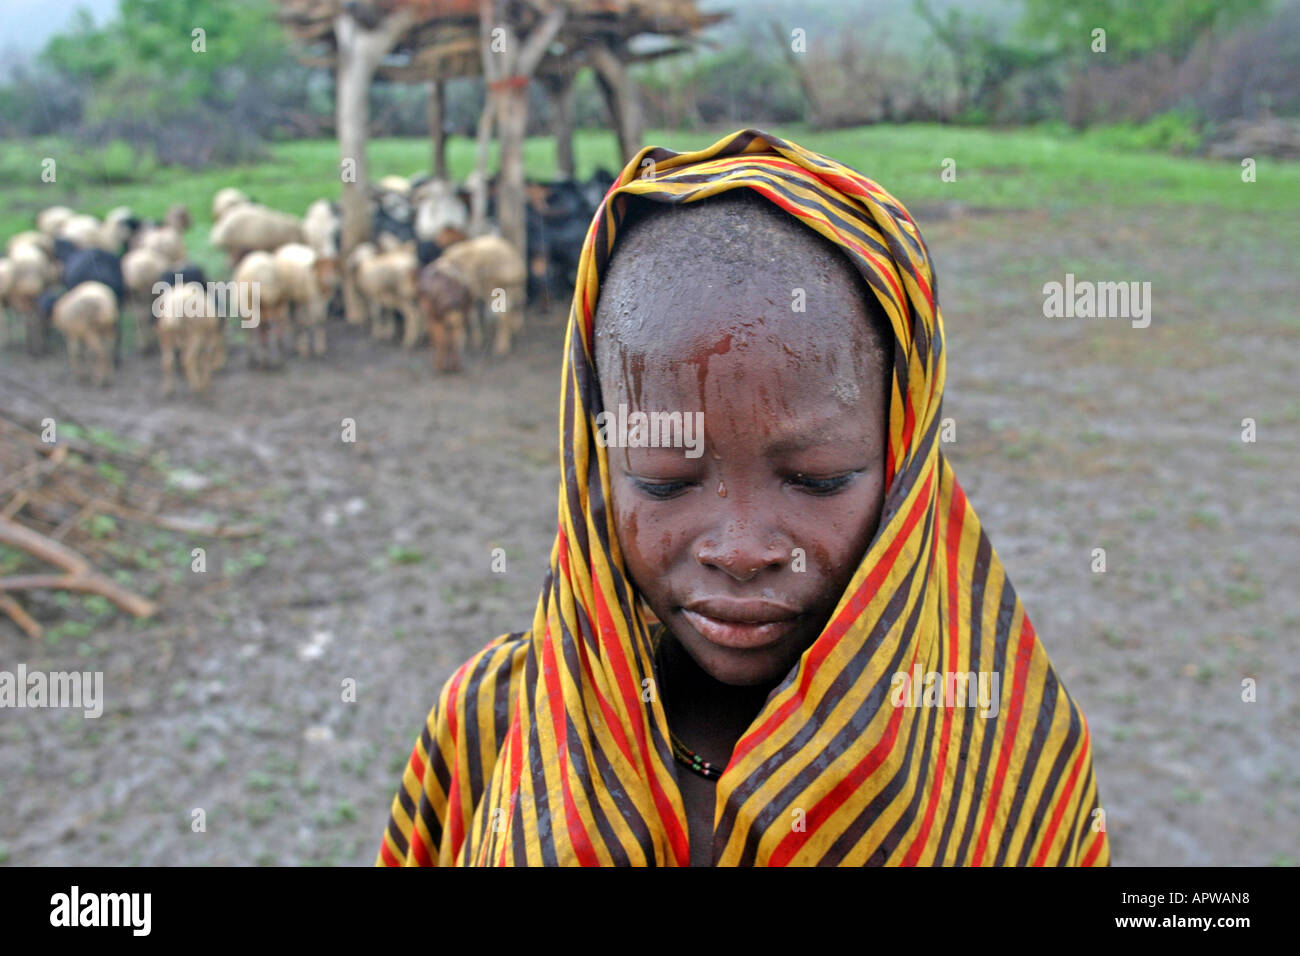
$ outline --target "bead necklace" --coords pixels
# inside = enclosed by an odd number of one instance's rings
[[[670,728],[670,739],[675,759],[697,774],[710,780],[717,780],[722,774],[722,769],[704,759],[689,749]]]
[[[673,756],[677,761],[698,775],[710,780],[715,780],[721,777],[724,768],[711,763],[689,749],[670,727],[669,734]],[[652,634],[655,665],[662,688],[664,669],[660,652],[662,644],[663,625]]]

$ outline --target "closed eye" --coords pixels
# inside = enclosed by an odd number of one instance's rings
[[[789,479],[790,483],[811,495],[818,496],[830,496],[844,489],[862,473],[859,471],[854,471],[842,475],[825,478],[817,478],[798,474]]]
[[[634,486],[650,497],[657,500],[665,500],[675,497],[690,486],[693,482],[683,481],[655,481],[637,478],[630,479]]]

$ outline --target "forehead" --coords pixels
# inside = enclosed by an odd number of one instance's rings
[[[859,282],[819,262],[790,257],[763,263],[740,263],[683,256],[677,268],[667,269],[648,259],[625,261],[621,272],[603,287],[595,316],[596,362],[602,385],[610,388],[633,372],[668,371],[684,364],[702,374],[715,363],[733,376],[754,377],[765,370],[799,372],[813,379],[849,380],[829,387],[850,389],[859,376],[878,366],[869,327],[871,319]]]

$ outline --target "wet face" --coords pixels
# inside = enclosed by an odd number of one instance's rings
[[[603,295],[597,318],[597,359],[605,410],[702,414],[703,442],[697,458],[681,447],[609,447],[612,505],[626,566],[643,599],[705,672],[724,684],[752,686],[774,684],[785,676],[821,631],[877,530],[883,501],[888,411],[885,373],[871,343],[861,289],[838,271],[787,262],[745,274],[743,281],[696,266],[656,284],[623,283]],[[806,312],[791,310],[793,285],[806,288]]]

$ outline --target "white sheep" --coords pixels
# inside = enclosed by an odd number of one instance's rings
[[[416,284],[419,265],[412,243],[387,251],[381,251],[371,243],[361,243],[349,258],[348,267],[353,273],[357,287],[365,299],[373,337],[391,340],[396,332],[391,313],[395,311],[403,317],[404,325],[403,346],[410,348],[419,338],[422,324],[419,319]]]
[[[173,224],[160,225],[146,226],[138,231],[131,241],[132,250],[148,249],[160,255],[165,261],[165,267],[182,263],[187,258],[182,233]]]
[[[250,202],[249,197],[240,190],[233,187],[226,187],[216,192],[212,201],[212,219],[214,223],[218,222],[225,213],[236,206]]]
[[[389,192],[396,193],[403,196],[409,196],[411,189],[410,181],[405,177],[394,175],[388,175],[380,178],[376,184],[377,189],[382,192]]]
[[[302,229],[305,243],[321,256],[335,258],[339,255],[338,240],[341,219],[328,200],[318,199],[309,206],[302,222]]]
[[[503,355],[509,352],[512,336],[520,331],[523,325],[523,309],[527,272],[523,257],[507,240],[497,236],[485,235],[464,240],[449,247],[432,265],[445,274],[454,278],[468,289],[477,303],[489,305],[492,312],[499,315],[494,346],[495,355]]]
[[[116,297],[112,289],[102,283],[92,281],[81,283],[61,296],[54,304],[52,312],[53,325],[61,332],[67,344],[69,361],[74,377],[82,377],[81,361],[83,348],[94,355],[95,365],[93,374],[94,384],[100,386],[107,384],[111,375],[112,357],[118,314]]]
[[[37,231],[52,239],[58,236],[61,228],[76,212],[70,208],[65,206],[52,206],[41,211],[36,218]]]
[[[274,255],[277,283],[286,311],[286,317],[296,339],[299,354],[304,357],[310,354],[324,356],[326,348],[326,306],[335,286],[335,265],[333,259],[320,256],[306,244],[292,243],[278,248]]]
[[[301,224],[297,217],[255,203],[245,203],[228,210],[212,228],[210,235],[210,245],[225,252],[232,265],[250,251],[271,251],[286,243],[301,242],[303,238]]]
[[[135,318],[137,333],[137,345],[142,352],[152,340],[153,332],[149,316],[154,295],[153,289],[161,274],[173,263],[153,248],[135,248],[124,254],[121,260],[121,268],[127,301]]]
[[[174,382],[173,372],[176,353],[180,353],[183,371],[192,392],[203,393],[209,384],[213,371],[220,367],[223,352],[222,337],[222,321],[211,295],[197,282],[167,286],[155,301],[154,310],[157,318],[163,380],[162,395],[170,395]]]
[[[37,247],[47,256],[53,256],[53,239],[41,232],[28,230],[15,234],[6,242],[6,254],[12,256],[17,247],[23,245],[29,245]]]
[[[257,314],[252,317],[255,322],[249,353],[251,364],[255,367],[277,367],[281,362],[281,346],[287,318],[287,308],[280,287],[273,254],[262,250],[257,250],[247,254],[238,262],[232,275],[232,281],[257,289]]]
[[[463,234],[469,227],[469,211],[458,194],[454,185],[450,181],[434,179],[421,185],[415,195],[416,209],[414,227],[415,234],[420,240],[440,242],[440,237],[445,237],[445,230],[451,229]]]
[[[37,300],[45,289],[58,279],[59,272],[58,263],[37,244],[33,242],[11,243],[8,252],[8,259],[12,273],[7,299],[9,306],[25,321],[27,346],[29,354],[36,355],[42,354],[45,348],[46,328],[44,319],[38,311]]]

